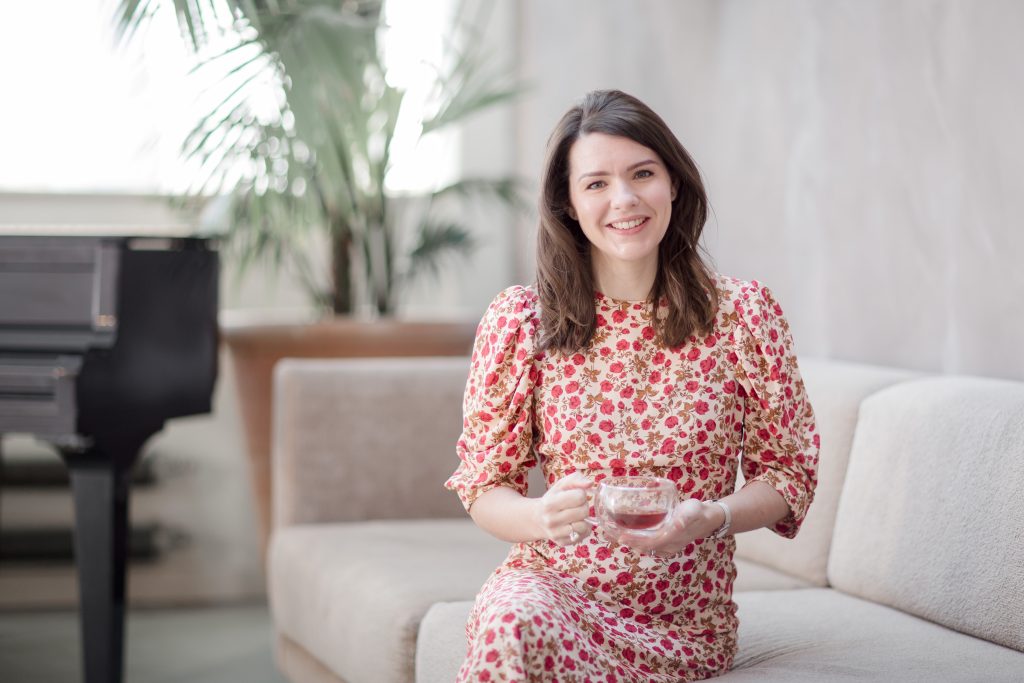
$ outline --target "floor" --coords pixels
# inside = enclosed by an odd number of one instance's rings
[[[131,610],[126,625],[125,683],[286,683],[273,664],[270,619],[264,604],[209,608]],[[78,618],[76,613],[65,611],[0,612],[0,680],[4,683],[77,683],[81,681]]]

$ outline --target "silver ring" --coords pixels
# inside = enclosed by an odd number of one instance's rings
[[[570,532],[568,538],[570,544],[574,544],[578,542],[580,538],[579,533],[575,529],[573,524],[570,524]]]

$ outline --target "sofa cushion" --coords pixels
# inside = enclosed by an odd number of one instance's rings
[[[747,559],[798,577],[816,586],[827,586],[826,569],[831,538],[839,496],[843,483],[859,407],[864,398],[883,388],[915,376],[910,371],[801,358],[800,369],[815,413],[817,430],[822,438],[816,496],[796,539],[784,539],[766,528],[736,536],[738,558]]]
[[[949,377],[917,380],[891,387],[867,399],[862,406],[844,489],[839,507],[829,567],[831,585],[848,593],[897,608],[969,634],[1024,651],[1024,495],[1024,383],[973,378]],[[1018,672],[1024,680],[1024,666]]]
[[[788,591],[749,591],[735,594],[740,610],[739,650],[731,672],[714,680],[735,683],[746,681],[765,683],[799,681],[818,683],[847,680],[915,683],[985,681],[995,683],[1020,681],[1024,665],[1024,654],[980,640],[898,611],[826,589],[805,589]],[[416,659],[416,683],[451,683],[464,657],[466,646],[464,627],[472,605],[472,600],[434,604],[422,620]]]
[[[453,602],[439,602],[429,607],[420,624],[416,644],[415,667],[417,683],[449,683],[453,681],[466,651],[465,627],[474,599]],[[748,561],[737,560],[738,573],[735,590],[781,590],[810,587],[809,583]],[[476,589],[484,582],[480,581],[472,590],[475,598]],[[482,547],[482,552],[490,550]]]
[[[351,683],[405,683],[413,679],[416,635],[421,619],[433,602],[472,599],[493,569],[501,563],[510,546],[487,535],[468,520],[425,520],[421,521],[382,521],[329,525],[299,525],[276,530],[272,538],[268,562],[268,592],[275,625],[280,634],[304,649],[340,678]]]
[[[465,627],[474,600],[456,602],[441,602],[430,607],[420,625],[416,656],[416,683],[451,683],[463,660],[467,646]],[[737,560],[737,576],[735,591],[760,590],[785,590],[801,588],[812,588],[810,583],[749,561]]]
[[[416,683],[450,683],[455,680],[456,675],[464,660],[467,648],[467,641],[465,629],[474,600],[436,603],[428,610],[420,625],[415,664]]]
[[[980,681],[1005,683],[1020,681],[1024,666],[1024,653],[971,637],[901,612],[828,589],[749,592],[736,595],[740,618],[739,647],[732,671],[714,680],[726,683],[752,682],[763,683],[802,681],[817,683],[849,680],[891,683],[975,682]]]
[[[441,486],[456,464],[454,450],[462,425],[462,398],[469,366],[468,358],[282,359],[275,368],[273,447],[273,505],[275,526],[368,519],[466,518],[459,499]]]
[[[784,590],[814,587],[814,584],[792,575],[787,574],[752,561],[736,558],[737,575],[734,585],[734,592],[757,590]]]
[[[279,670],[291,683],[347,683],[332,671],[328,669],[302,647],[281,634],[277,634],[275,645],[275,662]]]

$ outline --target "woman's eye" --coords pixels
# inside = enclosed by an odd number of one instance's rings
[[[592,183],[585,188],[589,190],[594,189],[598,189],[604,186],[605,182],[600,180]]]
[[[641,178],[646,178],[651,177],[654,175],[652,171],[648,169],[642,169],[636,172],[636,177]]]

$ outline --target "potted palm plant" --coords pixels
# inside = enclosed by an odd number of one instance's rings
[[[320,310],[336,314],[307,326],[243,325],[223,329],[236,375],[263,542],[269,529],[270,386],[273,366],[280,357],[348,355],[448,355],[469,353],[474,323],[404,323],[392,317],[404,289],[453,255],[468,255],[474,246],[470,231],[457,220],[456,200],[481,195],[508,205],[519,204],[518,183],[512,178],[462,178],[415,197],[396,199],[386,186],[399,122],[417,104],[426,106],[414,122],[421,136],[433,134],[479,111],[510,100],[517,91],[507,78],[484,69],[465,34],[471,27],[455,26],[447,52],[423,98],[413,102],[409,92],[389,83],[381,49],[382,3],[376,0],[121,0],[115,16],[121,39],[131,41],[159,10],[175,12],[183,39],[200,60],[197,69],[217,75],[219,89],[185,141],[183,153],[198,171],[193,193],[230,199],[223,251],[243,268],[260,260],[297,279]],[[412,221],[397,221],[399,208],[415,213]],[[369,313],[373,323],[352,316]]]

